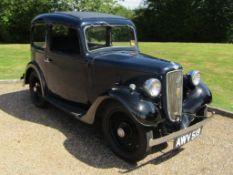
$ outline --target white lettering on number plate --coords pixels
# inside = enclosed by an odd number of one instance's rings
[[[188,133],[175,139],[174,144],[174,148],[177,148],[189,142],[190,141],[191,141],[198,137],[201,133],[202,128],[199,128],[195,130],[190,132],[191,133]]]

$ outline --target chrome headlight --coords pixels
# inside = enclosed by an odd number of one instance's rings
[[[151,97],[155,97],[158,96],[161,90],[161,84],[160,80],[153,78],[146,80],[143,86],[143,87],[147,94],[151,96]]]
[[[188,74],[190,78],[191,83],[195,86],[196,86],[200,83],[201,79],[200,71],[194,70],[192,72],[191,70]]]

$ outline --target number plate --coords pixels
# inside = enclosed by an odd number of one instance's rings
[[[186,134],[176,138],[174,141],[174,143],[173,147],[176,148],[180,147],[189,142],[193,140],[198,137],[201,133],[202,129],[202,127],[197,129],[196,129]]]

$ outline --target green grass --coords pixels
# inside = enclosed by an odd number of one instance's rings
[[[185,72],[196,69],[201,71],[202,79],[209,87],[213,94],[213,101],[212,105],[232,111],[233,111],[233,44],[208,44],[186,43],[140,43],[140,48],[142,52],[150,55],[167,59],[182,64]]]
[[[174,61],[180,63],[183,67],[185,72],[191,70],[196,69],[201,71],[203,81],[207,84],[213,93],[213,103],[212,105],[232,111],[233,111],[233,44],[207,44],[185,43],[140,43],[139,45],[142,52],[153,56],[162,58]],[[23,74],[26,64],[30,59],[30,50],[29,45],[23,45],[13,44],[11,45],[0,45],[0,79],[14,79],[18,78]]]
[[[22,75],[23,74],[26,67],[27,62],[29,62],[30,56],[30,48],[28,44],[6,44],[8,45],[3,44],[5,45],[0,45],[0,79],[19,79]]]

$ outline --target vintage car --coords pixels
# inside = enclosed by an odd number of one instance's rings
[[[208,119],[207,112],[207,104],[212,101],[212,95],[207,86],[201,81],[200,72],[196,70],[184,74],[182,66],[174,62],[153,57],[140,53],[138,45],[135,26],[132,21],[123,17],[107,14],[91,12],[57,12],[38,15],[33,19],[31,29],[31,59],[23,76],[25,84],[29,84],[32,102],[38,107],[44,107],[49,103],[72,115],[76,118],[88,124],[99,123],[105,137],[113,152],[126,161],[133,162],[141,160],[148,154],[152,147],[172,141],[174,149],[178,148],[199,136],[203,126]]]

